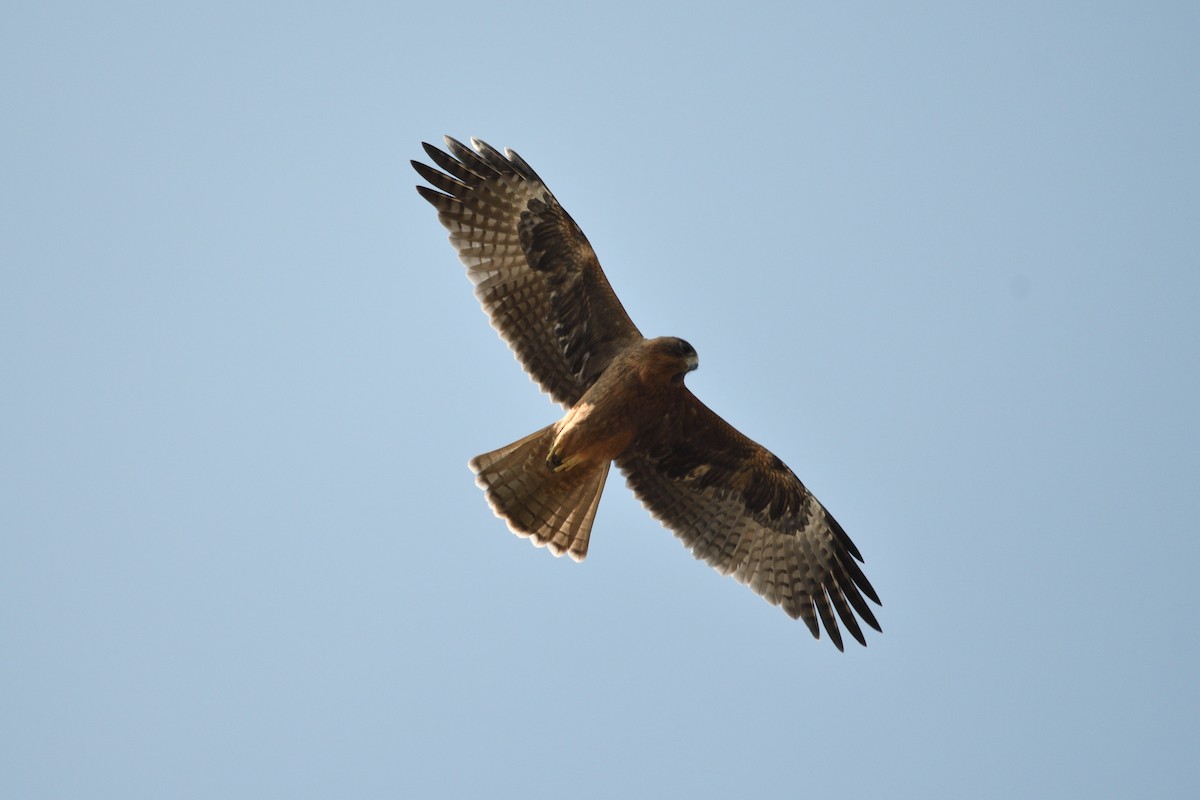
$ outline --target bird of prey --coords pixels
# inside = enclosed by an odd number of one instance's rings
[[[560,420],[509,445],[473,458],[469,464],[493,511],[518,535],[580,562],[586,557],[591,529],[610,466],[614,461],[641,502],[695,554],[721,573],[731,575],[794,618],[802,619],[816,639],[823,628],[840,651],[843,646],[838,619],[858,642],[866,644],[859,620],[881,631],[865,597],[880,605],[878,596],[858,565],[863,557],[844,530],[780,459],[735,429],[695,397],[684,384],[684,376],[699,365],[696,352],[688,342],[676,337],[644,338],[613,291],[587,238],[530,166],[512,150],[499,151],[475,138],[469,147],[446,136],[446,151],[422,145],[437,169],[413,160],[413,167],[430,186],[417,186],[419,194],[434,206],[487,314],[531,377],[567,411]]]

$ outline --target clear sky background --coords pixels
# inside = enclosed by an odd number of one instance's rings
[[[606,5],[457,3],[7,4],[0,18],[0,795],[7,798],[762,797],[1196,797],[1200,655],[1195,619],[1200,473],[1200,8],[1194,3],[610,3]],[[697,560],[646,514],[614,473],[601,505],[587,563],[558,560],[506,532],[472,482],[466,460],[551,422],[557,415],[489,327],[407,161],[445,133],[517,149],[587,232],[627,309],[644,332],[687,337],[702,359],[688,383],[715,410],[781,456],[836,515],[864,553],[885,631],[844,653]]]

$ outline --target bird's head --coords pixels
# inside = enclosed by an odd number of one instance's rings
[[[662,337],[648,341],[650,353],[657,369],[668,375],[673,383],[680,383],[687,373],[698,368],[698,357],[694,348],[686,341],[677,337]]]

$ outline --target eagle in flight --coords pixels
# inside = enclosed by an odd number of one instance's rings
[[[695,397],[684,384],[684,376],[698,366],[697,352],[686,341],[674,337],[644,338],[616,297],[587,238],[530,166],[512,150],[501,152],[474,138],[470,147],[446,136],[447,153],[427,143],[422,146],[438,169],[413,160],[413,168],[433,187],[417,186],[419,194],[434,206],[490,320],[534,380],[567,411],[559,421],[506,446],[473,458],[469,463],[494,512],[518,535],[580,562],[586,557],[591,529],[610,466],[614,461],[641,502],[695,554],[723,574],[731,575],[794,618],[802,619],[816,639],[823,628],[840,651],[843,645],[838,619],[859,643],[866,644],[858,619],[881,631],[867,599],[881,603],[860,567],[861,553],[835,519],[779,458],[735,429]]]

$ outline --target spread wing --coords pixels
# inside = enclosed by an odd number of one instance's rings
[[[881,629],[863,595],[880,605],[879,597],[858,566],[863,557],[843,529],[780,459],[732,427],[685,389],[661,425],[644,435],[616,461],[634,492],[653,515],[676,534],[693,553],[724,574],[730,574],[794,618],[802,618],[817,639],[822,626],[840,651],[843,645],[837,617],[858,642],[866,643],[856,615],[873,628]]]
[[[571,407],[592,384],[617,353],[642,337],[612,290],[586,237],[529,165],[511,149],[502,154],[482,141],[471,139],[472,149],[446,136],[447,153],[427,144],[423,145],[429,157],[443,172],[413,160],[413,167],[434,189],[419,185],[416,190],[434,206],[475,286],[475,293],[500,335],[507,341],[530,376],[558,402]]]

